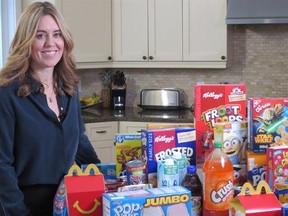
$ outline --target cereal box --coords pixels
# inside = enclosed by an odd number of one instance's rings
[[[144,159],[147,163],[147,167],[148,181],[150,183],[155,187],[157,186],[157,160],[164,160],[167,155],[173,156],[173,152],[179,152],[186,156],[188,160],[188,164],[192,165],[196,165],[196,157],[195,152],[196,148],[195,144],[196,140],[195,129],[188,127],[181,127],[177,128],[154,129],[150,130],[142,130],[141,135],[142,133],[142,143]]]
[[[223,122],[242,121],[246,120],[246,84],[196,84],[194,89],[195,93],[194,112],[195,120],[194,120],[196,131],[196,146],[197,164],[202,164],[213,148],[214,125],[218,122]]]
[[[246,151],[247,159],[247,181],[251,183],[253,187],[257,187],[258,183],[262,180],[266,180],[266,153],[255,153],[249,150]]]
[[[276,147],[268,147],[266,150],[267,162],[266,167],[267,165],[266,176],[266,180],[268,183],[271,189],[274,190],[275,186],[275,184],[288,184],[288,146],[278,146]]]
[[[266,152],[266,148],[270,146],[288,145],[288,98],[248,98],[248,114],[249,118],[248,127],[248,142],[250,143],[250,147],[253,152]]]
[[[134,159],[140,159],[142,154],[141,134],[139,133],[134,133],[128,134],[130,133],[125,133],[123,134],[117,134],[115,135],[116,153],[116,177],[119,178],[122,176],[126,177],[126,169],[125,164],[130,161]]]
[[[103,194],[103,216],[168,216],[177,215],[186,216],[190,216],[192,207],[191,196],[191,192],[184,187],[180,186],[176,186],[172,187],[156,188],[122,192],[112,193],[107,193]]]
[[[233,165],[241,163],[246,162],[247,139],[247,121],[237,121],[233,122],[227,122],[215,123],[214,128],[214,141],[223,143],[223,150],[227,155],[233,164]]]

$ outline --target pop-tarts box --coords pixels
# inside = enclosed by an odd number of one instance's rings
[[[213,149],[214,126],[216,122],[223,122],[242,121],[246,120],[247,115],[246,110],[247,106],[246,101],[246,84],[196,84],[194,87],[194,122],[196,130],[196,146],[197,164],[203,164],[204,161]]]
[[[255,153],[249,150],[246,151],[247,159],[247,178],[248,182],[250,182],[255,189],[261,180],[266,180],[266,153]]]
[[[174,186],[172,187],[156,188],[122,192],[112,193],[103,193],[103,216],[168,216],[175,215],[188,216],[192,215],[191,209],[192,209],[191,195],[191,191],[181,186]]]
[[[275,184],[288,184],[288,146],[278,146],[274,147],[268,147],[266,150],[266,160],[267,158],[266,167],[267,167],[266,174],[266,180],[268,183],[270,188],[274,191],[275,187]]]
[[[248,141],[250,145],[250,149],[255,153],[262,152],[266,152],[266,148],[274,146],[288,145],[288,98],[248,98],[248,115],[249,119],[248,126]]]
[[[107,180],[115,180],[117,179],[116,174],[116,163],[100,163],[96,164],[96,165],[101,173],[104,175],[104,179]],[[84,164],[80,166],[82,167],[81,168],[84,173],[85,171],[85,170],[89,164]]]
[[[157,160],[165,160],[166,155],[173,156],[173,152],[179,152],[186,156],[187,156],[188,164],[191,165],[196,165],[196,139],[195,128],[187,127],[178,127],[180,128],[175,128],[153,129],[149,130],[145,129],[141,130],[143,154],[144,159],[147,163],[148,183],[152,184],[154,188],[157,187]]]

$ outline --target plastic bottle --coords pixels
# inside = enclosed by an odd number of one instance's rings
[[[188,166],[187,167],[187,174],[186,174],[182,183],[182,185],[191,191],[192,211],[192,212],[191,216],[201,216],[202,206],[202,194],[203,190],[202,188],[202,184],[196,171],[197,171],[196,166],[190,165]]]
[[[209,155],[205,161],[203,165],[203,185],[204,189],[203,198],[203,215],[208,216],[229,216],[229,203],[233,198],[233,165],[229,158],[222,150],[223,143],[219,142],[214,142],[214,149]]]
[[[179,168],[179,184],[181,184],[187,172],[187,159],[186,155],[184,155],[179,152],[174,152],[172,157],[178,162]]]

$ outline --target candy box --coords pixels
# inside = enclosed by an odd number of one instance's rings
[[[142,139],[143,157],[147,164],[148,183],[152,184],[154,188],[157,187],[157,160],[164,160],[167,155],[172,156],[174,152],[179,152],[186,156],[188,160],[188,165],[196,165],[196,143],[195,129],[188,127],[180,127],[178,128],[171,128],[144,130],[141,131]]]
[[[266,153],[255,153],[249,150],[246,151],[247,159],[247,181],[251,183],[254,188],[256,188],[258,184],[261,180],[266,180]]]
[[[213,149],[213,145],[214,127],[215,123],[219,122],[223,122],[242,121],[246,120],[246,84],[196,84],[194,88],[194,115],[195,117],[194,122],[196,130],[196,139],[197,137],[196,146],[197,164],[202,164],[206,158]]]
[[[256,190],[254,190],[253,186],[248,182],[244,184],[242,188],[240,193],[229,203],[229,215],[238,216],[250,216],[254,215],[269,216],[282,216],[281,205],[277,198],[271,190],[266,182],[263,179],[257,186]],[[263,193],[263,189],[265,189],[265,193]]]
[[[248,98],[248,114],[249,118],[248,127],[248,140],[250,147],[253,152],[266,152],[266,149],[270,146],[288,145],[288,98]]]
[[[215,123],[214,128],[214,142],[219,142],[223,143],[223,150],[227,155],[233,164],[233,165],[245,162],[246,161],[247,139],[247,121],[236,121],[234,122],[227,122]]]
[[[266,180],[272,190],[274,190],[275,184],[288,184],[288,146],[278,146],[276,147],[268,147],[266,151],[267,158],[266,167],[267,165],[266,176]]]
[[[109,193],[103,194],[103,216],[157,216],[169,216],[173,215],[190,216],[192,207],[191,196],[191,192],[187,189],[181,186],[176,186],[172,187],[156,188],[131,191],[113,193]]]
[[[126,168],[125,164],[130,161],[134,159],[141,159],[142,153],[141,134],[139,133],[120,133],[115,135],[116,155],[116,177],[120,179],[121,176],[125,178],[126,176]]]

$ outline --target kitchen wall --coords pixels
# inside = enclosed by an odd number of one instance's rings
[[[232,83],[245,83],[247,87],[247,97],[288,97],[288,77],[287,73],[288,69],[288,25],[269,25],[240,25],[230,26],[233,33],[233,39],[234,53],[232,65],[227,69],[120,69],[125,73],[127,80],[127,93],[126,106],[131,107],[139,105],[139,96],[141,89],[146,88],[173,87],[183,88],[187,96],[187,105],[191,106],[193,103],[194,91],[194,84],[198,82],[213,83],[227,82]],[[92,92],[100,93],[102,86],[99,76],[100,69],[86,69],[77,71],[81,79],[81,95],[88,95]]]

